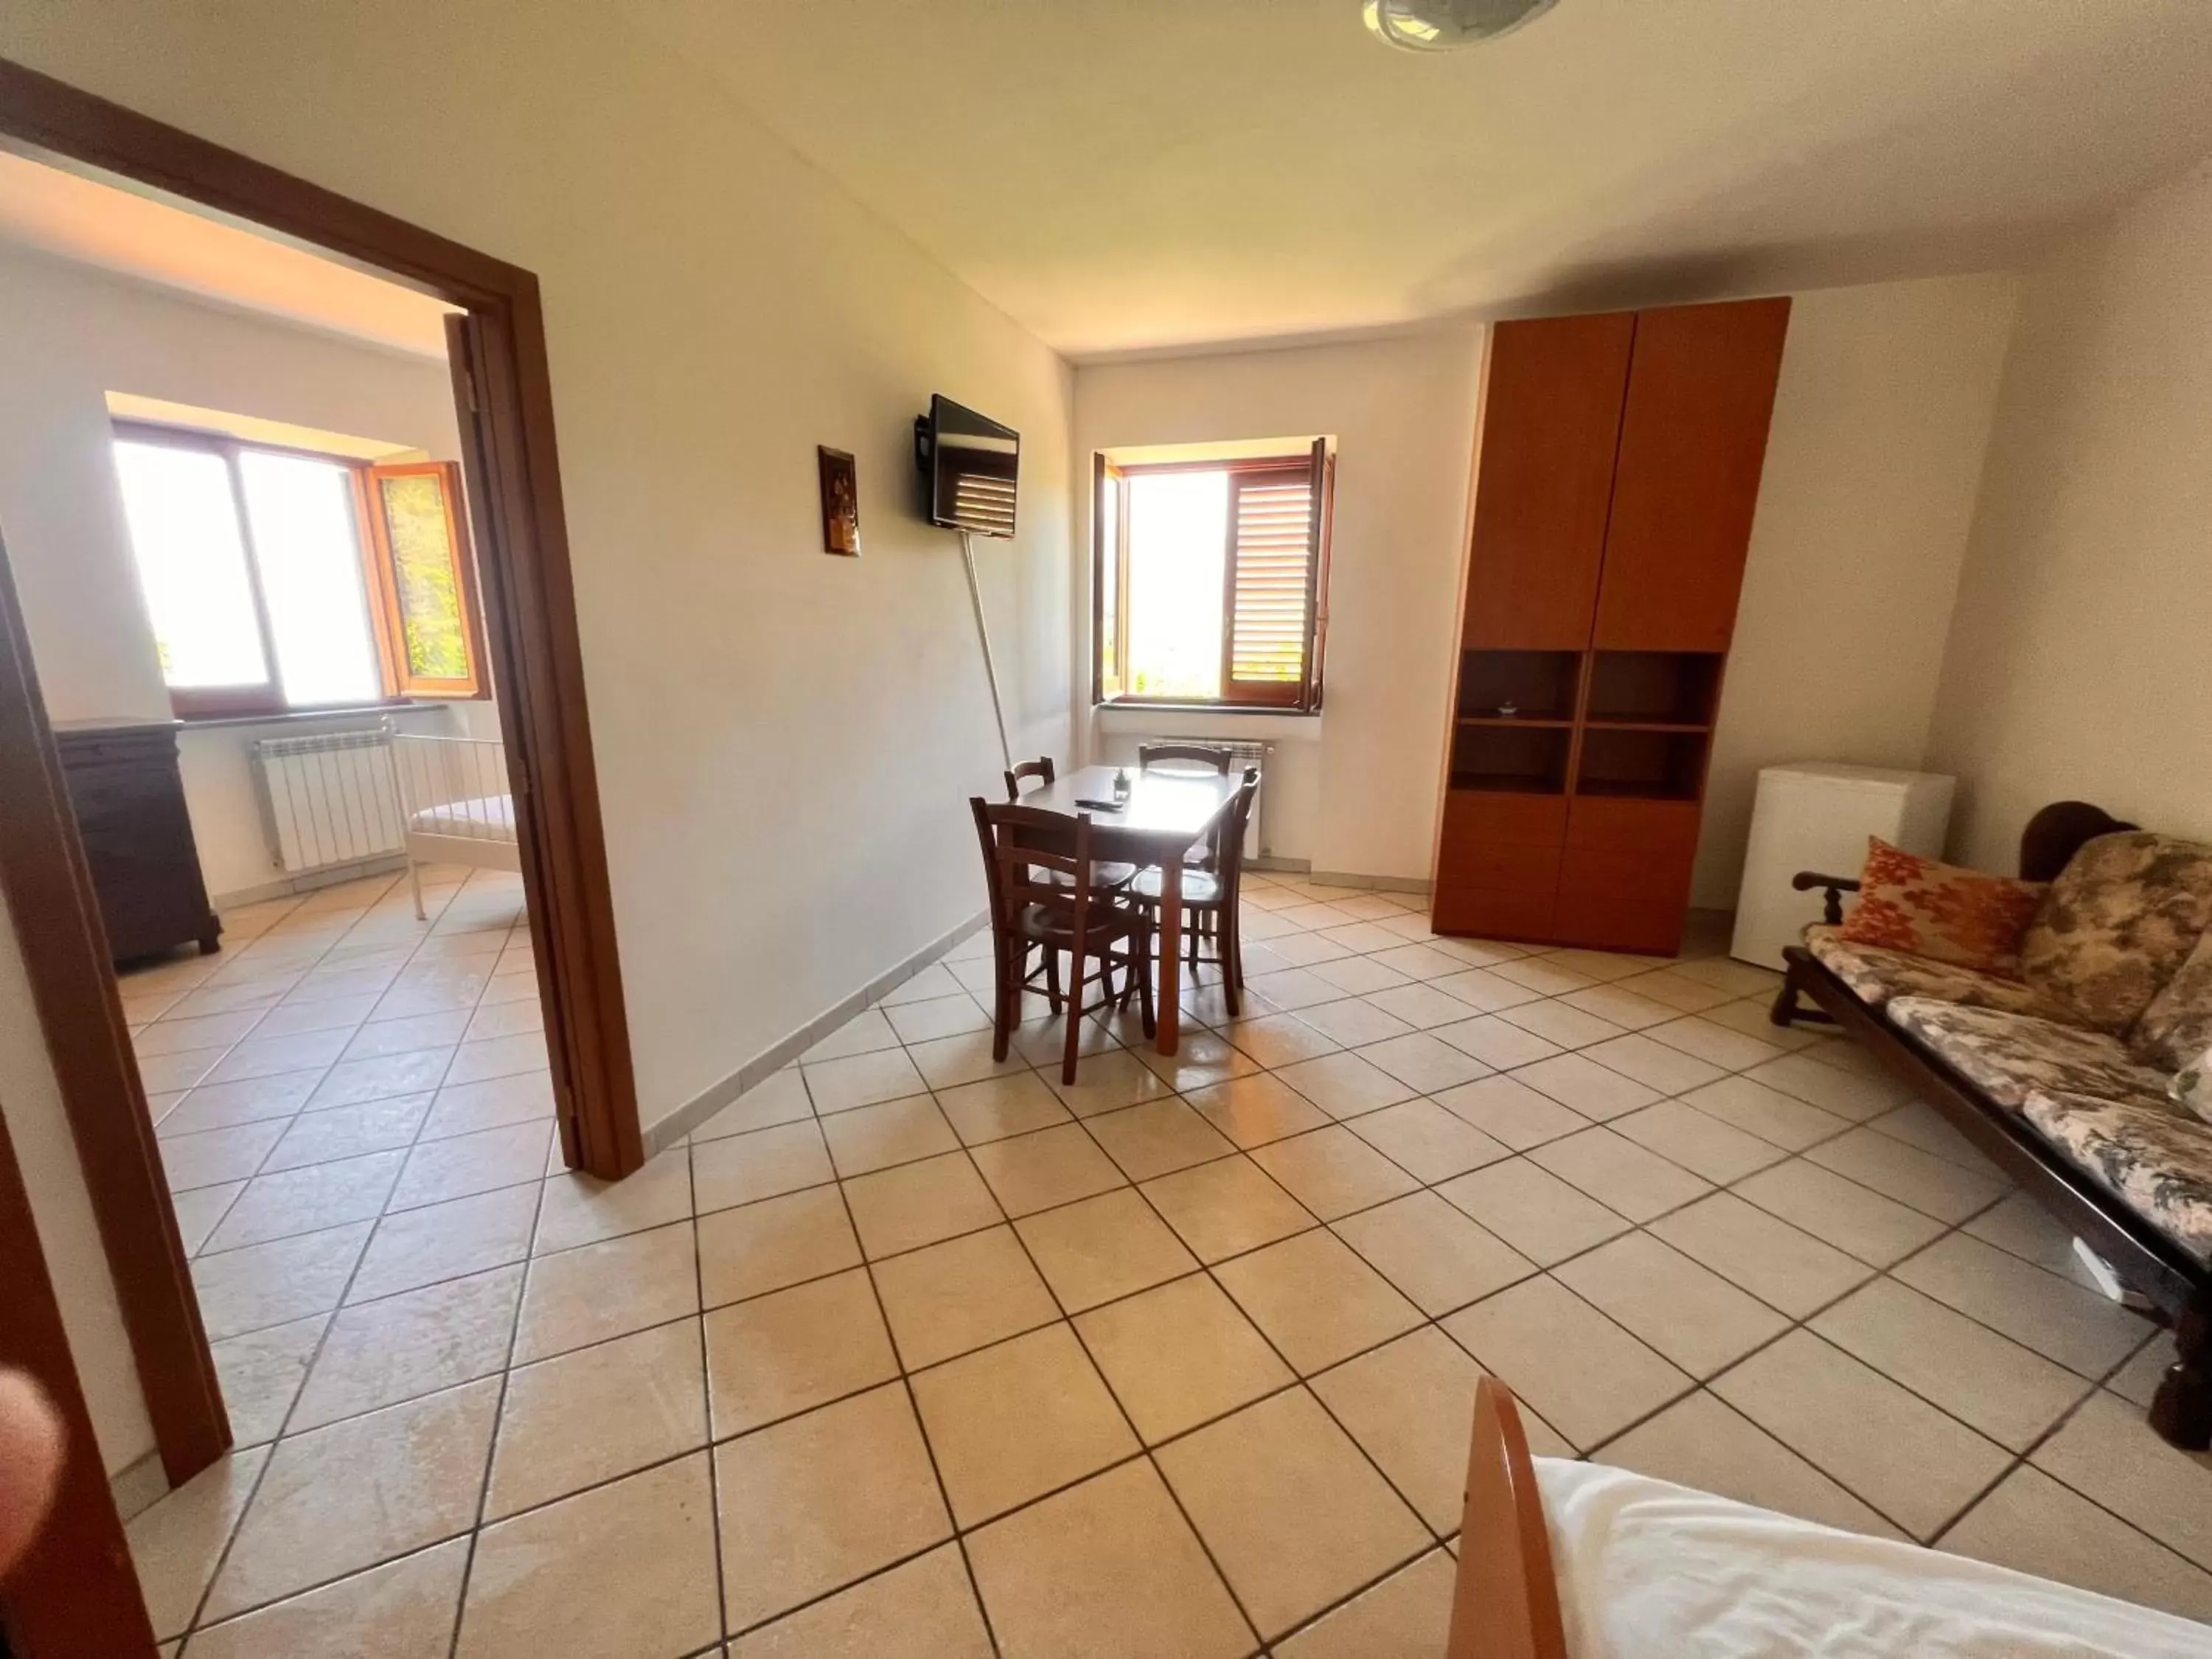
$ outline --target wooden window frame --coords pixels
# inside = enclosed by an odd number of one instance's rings
[[[1316,439],[1308,453],[1224,459],[1194,459],[1120,464],[1101,452],[1093,456],[1091,690],[1093,707],[1206,709],[1234,713],[1318,714],[1322,708],[1328,608],[1328,573],[1336,457],[1326,437]],[[1230,474],[1231,493],[1225,527],[1220,697],[1140,696],[1118,689],[1129,684],[1129,482],[1133,477],[1193,471]],[[1304,670],[1297,680],[1237,682],[1231,671],[1234,641],[1237,530],[1237,491],[1246,478],[1286,479],[1293,475],[1307,478],[1314,494],[1303,634]],[[1109,580],[1115,586],[1115,662],[1110,671],[1105,660],[1105,592]],[[1103,509],[1108,490],[1114,492],[1114,548],[1105,546],[1109,514]]]
[[[224,432],[119,418],[110,422],[114,439],[216,455],[226,464],[238,534],[246,554],[246,577],[267,677],[259,685],[167,689],[173,713],[187,723],[319,714],[379,707],[403,708],[417,700],[463,700],[483,697],[481,613],[459,465],[448,462],[379,463],[304,447],[243,439]],[[343,468],[348,475],[354,511],[354,535],[362,588],[364,617],[378,662],[380,699],[325,704],[292,703],[283,693],[275,635],[263,587],[263,573],[244,488],[241,458],[253,453],[296,457]],[[470,674],[459,679],[428,678],[410,673],[394,560],[378,489],[383,477],[422,474],[439,477],[454,559]]]

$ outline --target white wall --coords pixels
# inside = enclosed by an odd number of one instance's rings
[[[0,52],[536,271],[543,285],[566,507],[641,1113],[649,1126],[979,909],[982,885],[963,798],[994,789],[1000,763],[953,537],[923,526],[915,511],[909,422],[939,390],[1020,428],[1026,440],[1018,539],[979,545],[1018,744],[1027,751],[1068,750],[1067,372],[1059,359],[773,138],[686,62],[646,42],[616,11],[566,0],[519,15],[499,0],[399,0],[369,9],[250,0],[185,0],[151,10],[125,0],[0,13]],[[814,445],[857,453],[866,558],[821,554]]]
[[[1085,365],[1075,371],[1075,464],[1087,478],[1095,450],[1158,444],[1195,444],[1310,433],[1338,440],[1325,707],[1320,717],[1112,711],[1097,716],[1101,757],[1123,758],[1135,733],[1168,731],[1278,741],[1266,812],[1271,851],[1322,872],[1426,880],[1430,871],[1450,676],[1481,335],[1474,326],[1459,325],[1356,344]],[[1078,718],[1090,715],[1088,603],[1078,607]],[[1090,591],[1090,502],[1079,506],[1074,591]]]
[[[106,1472],[112,1476],[155,1449],[155,1440],[114,1287],[42,1032],[37,1020],[18,938],[3,898],[0,898],[0,1113],[22,1175],[41,1244]]]
[[[1795,297],[1716,738],[1693,886],[1694,904],[1734,908],[1759,768],[1817,759],[1917,769],[1924,759],[1942,654],[1976,497],[2015,297],[2009,276],[1976,276],[1814,291]]]
[[[1953,854],[1982,867],[2010,871],[2025,819],[2051,799],[2081,798],[2159,830],[2212,839],[2212,169],[2205,169],[2142,200],[2022,278],[2021,305],[1944,667],[1931,744],[1935,761],[1961,774],[1962,813],[1954,825]]]
[[[56,720],[170,718],[170,710],[133,566],[111,453],[106,392],[123,392],[392,442],[445,460],[459,458],[459,435],[446,364],[189,299],[58,258],[0,246],[0,527],[21,598],[48,714]],[[218,897],[264,887],[276,880],[249,770],[249,745],[271,728],[230,725],[179,732],[181,771],[207,890]],[[436,709],[404,718],[410,729],[448,730],[447,713]]]

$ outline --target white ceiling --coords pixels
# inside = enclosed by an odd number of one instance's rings
[[[445,358],[444,317],[455,307],[303,247],[22,155],[0,150],[0,243],[15,243],[185,292],[421,356]]]
[[[2212,149],[2212,6],[2201,0],[1571,0],[1509,39],[1451,55],[1394,52],[1365,35],[1353,0],[606,0],[723,84],[789,142],[1047,342],[1073,356],[1393,325],[1449,313],[1612,305],[2004,265]]]

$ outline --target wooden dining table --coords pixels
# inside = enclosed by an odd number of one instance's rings
[[[1118,810],[1084,803],[1113,801],[1115,767],[1093,766],[1079,769],[1022,797],[1021,805],[1074,817],[1086,813],[1091,818],[1093,857],[1161,868],[1160,934],[1155,1047],[1164,1056],[1176,1054],[1179,1043],[1182,860],[1189,847],[1209,834],[1229,810],[1243,781],[1240,774],[1127,769],[1131,788],[1127,803]]]

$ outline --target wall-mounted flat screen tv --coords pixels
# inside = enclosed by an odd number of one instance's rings
[[[938,394],[933,397],[930,414],[916,420],[917,459],[924,475],[929,519],[937,525],[1000,538],[1014,535],[1020,438],[1017,431]]]

